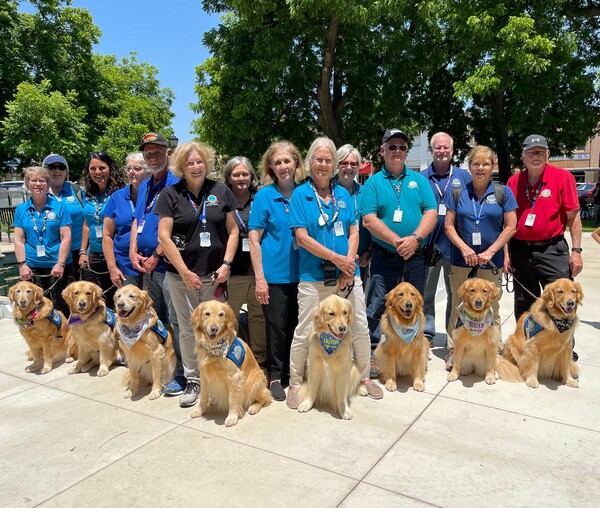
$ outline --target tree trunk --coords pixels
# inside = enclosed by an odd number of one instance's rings
[[[502,93],[497,93],[492,95],[490,99],[491,103],[492,122],[495,138],[496,150],[498,159],[499,179],[501,183],[506,183],[511,174],[511,170],[509,144],[504,108],[504,98]]]
[[[342,142],[339,125],[335,114],[331,86],[335,56],[335,51],[338,37],[339,25],[339,17],[333,12],[329,20],[328,29],[327,41],[321,69],[321,78],[317,90],[317,97],[320,109],[319,122],[324,134],[330,138],[334,142],[336,146],[340,146]]]

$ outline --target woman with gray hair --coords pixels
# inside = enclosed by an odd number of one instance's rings
[[[231,273],[228,284],[228,301],[237,319],[242,305],[246,302],[248,313],[248,334],[247,341],[259,365],[266,371],[267,367],[266,338],[265,320],[261,305],[256,298],[256,282],[250,256],[250,249],[248,237],[248,228],[250,212],[257,189],[258,180],[252,164],[246,157],[238,156],[229,160],[223,172],[224,183],[232,190],[239,207],[234,211],[240,235],[237,250],[231,266]]]
[[[356,362],[361,373],[361,394],[377,399],[383,398],[382,389],[370,380],[370,342],[363,289],[356,260],[358,244],[358,233],[353,200],[345,188],[332,182],[332,177],[338,161],[337,151],[333,142],[328,137],[319,137],[313,142],[307,153],[306,162],[310,169],[311,180],[298,188],[293,192],[290,204],[290,226],[294,228],[300,251],[298,298],[299,312],[299,321],[295,331],[290,354],[290,382],[286,402],[291,409],[297,409],[299,404],[299,389],[302,382],[309,348],[309,337],[312,326],[312,314],[317,304],[329,295],[337,294],[348,299],[353,306],[355,314],[351,326],[353,348]]]

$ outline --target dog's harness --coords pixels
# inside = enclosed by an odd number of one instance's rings
[[[457,320],[456,328],[464,326],[475,339],[486,331],[488,327],[492,325],[494,321],[493,317],[493,313],[490,308],[484,317],[477,319],[471,316],[463,309],[462,304],[459,308],[459,316]]]
[[[421,325],[421,318],[419,315],[416,322],[413,326],[401,325],[396,322],[393,317],[388,315],[388,318],[393,329],[396,334],[407,344],[411,344],[416,336],[419,329]]]
[[[116,322],[116,317],[114,312],[108,308],[105,307],[105,312],[104,323],[112,329],[114,329]],[[69,315],[68,325],[72,326],[81,325],[87,321],[77,315]],[[95,311],[90,317],[94,315],[98,311]]]
[[[333,335],[326,332],[322,332],[319,336],[319,340],[324,349],[327,353],[329,355],[333,354],[340,346],[343,339],[339,339]]]
[[[149,324],[151,315],[147,314],[144,318],[133,326],[122,324],[117,325],[117,330],[121,339],[129,350],[142,336],[148,328],[157,335],[159,336],[163,344],[164,344],[168,336],[168,332],[162,321],[158,320],[150,328]]]
[[[21,328],[26,330],[30,328],[34,325],[34,322],[40,311],[41,306],[39,304],[27,317],[23,318],[16,318],[17,323]],[[62,327],[62,318],[58,311],[53,309],[50,314],[50,315],[45,317],[59,329]]]
[[[227,358],[230,360],[239,368],[243,365],[245,358],[245,350],[241,340],[236,336],[229,346],[225,336],[213,345],[208,344],[205,340],[204,347],[211,355],[221,358]]]
[[[536,321],[535,321],[530,314],[525,320],[523,325],[523,329],[526,339],[531,339],[538,333],[544,329],[544,327]],[[550,317],[552,320],[559,332],[562,333],[570,329],[573,325],[574,321],[564,318],[555,318],[551,316]]]

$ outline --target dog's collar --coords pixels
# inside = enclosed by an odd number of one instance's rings
[[[391,325],[395,333],[407,344],[411,344],[416,336],[419,329],[421,325],[421,316],[419,315],[417,320],[415,324],[411,326],[403,325],[397,323],[392,316],[388,316]]]
[[[89,317],[84,320],[80,315],[76,314],[72,314],[69,316],[68,325],[71,326],[82,325],[94,315],[102,307],[97,307],[95,311],[91,313]],[[114,312],[108,308],[104,307],[105,313],[104,323],[108,325],[112,329],[114,329],[116,322],[116,317]]]
[[[494,321],[493,317],[493,313],[491,309],[481,318],[476,318],[472,316],[461,305],[459,308],[459,316],[457,321],[456,328],[464,326],[475,339],[486,331],[488,327],[492,325]]]
[[[41,304],[38,304],[32,311],[28,316],[15,319],[17,323],[22,329],[27,329],[33,326],[34,321],[37,317],[39,313],[41,308]]]
[[[125,324],[118,324],[117,329],[119,336],[124,344],[129,349],[137,342],[148,328],[150,320],[150,314],[146,314],[139,322],[132,326]]]
[[[239,369],[242,365],[245,358],[245,350],[242,343],[238,337],[235,337],[231,343],[229,344],[226,336],[219,339],[216,343],[212,344],[205,340],[203,343],[204,348],[212,355],[219,358],[229,358]]]
[[[327,332],[322,332],[319,336],[319,340],[324,349],[327,353],[329,355],[333,354],[339,347],[344,339],[339,339],[332,334]]]

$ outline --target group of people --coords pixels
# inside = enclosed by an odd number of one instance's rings
[[[371,351],[382,338],[379,324],[385,305],[385,296],[401,281],[411,282],[425,297],[425,334],[431,341],[435,335],[435,295],[439,277],[443,274],[448,298],[445,321],[449,338],[457,315],[452,296],[466,278],[475,274],[493,281],[501,290],[503,269],[515,271],[515,317],[526,310],[545,284],[561,277],[575,277],[581,270],[581,225],[574,179],[568,172],[548,165],[549,150],[544,136],[529,135],[522,146],[525,170],[502,185],[491,182],[495,156],[491,149],[477,145],[469,155],[469,171],[452,166],[453,140],[443,131],[431,136],[432,165],[419,173],[406,167],[409,137],[396,128],[384,131],[380,151],[385,165],[362,186],[355,182],[362,155],[351,144],[337,148],[329,138],[319,136],[311,145],[304,159],[292,142],[275,141],[262,156],[260,181],[249,159],[240,155],[229,160],[223,172],[223,183],[206,177],[215,169],[214,149],[196,141],[180,144],[172,154],[164,135],[152,131],[142,138],[138,151],[127,155],[125,171],[105,152],[92,152],[87,159],[82,187],[68,181],[69,166],[63,156],[51,153],[40,167],[27,168],[24,177],[32,198],[18,207],[15,214],[15,251],[22,279],[33,279],[46,290],[54,290],[57,309],[69,313],[60,293],[80,269],[82,277],[100,285],[110,306],[115,289],[131,282],[149,291],[160,319],[172,325],[178,365],[176,376],[164,389],[166,395],[179,395],[180,407],[195,405],[200,382],[191,314],[201,301],[226,298],[237,316],[246,302],[248,314],[248,342],[259,364],[267,371],[273,397],[296,409],[307,358],[313,311],[319,301],[333,293],[351,301],[355,314],[351,326],[354,356],[361,375],[362,391],[375,400],[384,397],[380,386],[371,380]],[[564,237],[566,226],[571,230],[571,253]],[[452,340],[448,338],[448,366],[452,364]],[[493,318],[501,325],[496,304]]]

